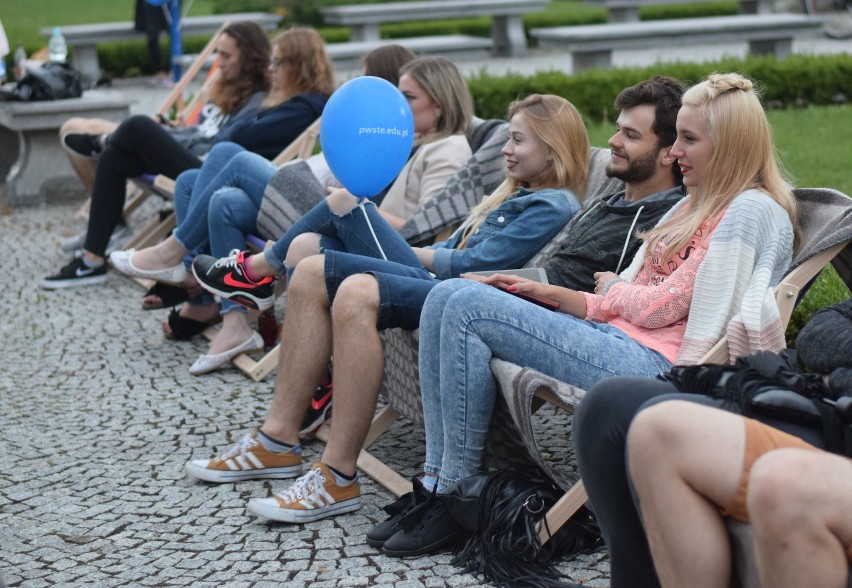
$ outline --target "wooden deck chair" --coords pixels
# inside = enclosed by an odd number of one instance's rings
[[[561,472],[542,456],[532,431],[531,414],[546,402],[572,413],[585,392],[533,370],[498,360],[492,360],[492,369],[506,403],[498,403],[492,430],[512,428],[504,437],[512,440],[514,453],[531,455],[536,465],[568,491],[547,515],[547,528],[554,533],[586,500],[585,491],[576,474]],[[776,298],[782,320],[786,326],[800,291],[852,240],[852,200],[837,191],[826,189],[799,189],[795,191],[800,203],[804,241],[793,263],[793,268],[776,288]],[[422,424],[417,367],[417,345],[413,338],[395,329],[390,338],[385,337],[385,380],[382,393],[389,403],[377,412],[358,460],[359,468],[397,496],[410,490],[410,482],[366,451],[402,414],[418,424]],[[727,340],[721,339],[701,361],[721,363],[728,360]],[[328,436],[327,426],[319,430],[317,437],[326,442]],[[517,441],[523,439],[525,452],[518,452]],[[547,541],[547,533],[542,525],[541,536],[543,541]],[[393,382],[393,387],[388,389],[387,382]]]
[[[184,106],[177,111],[177,121],[183,125],[194,125],[199,118],[200,112],[219,73],[217,61],[214,61],[201,88],[186,105],[182,104],[184,92],[216,47],[218,32],[208,43],[187,70],[157,113],[167,117],[173,106]],[[173,200],[173,182],[167,178],[161,180],[158,176],[144,175],[128,180],[128,192],[124,209],[125,218],[135,210],[151,195],[156,195],[166,200]],[[174,227],[174,217],[172,213],[164,218],[157,216],[136,232],[132,239],[127,243],[126,248],[144,248],[152,245],[165,238]]]
[[[320,119],[317,119],[275,158],[271,163],[279,165],[296,158],[306,158],[313,152],[319,133]],[[176,218],[173,210],[165,218],[152,220],[147,227],[138,233],[125,247],[140,249],[151,246],[167,237],[176,226]],[[172,198],[174,193],[175,180],[162,175],[157,175],[150,180],[152,190],[162,194],[167,198]],[[255,361],[243,353],[234,360],[234,364],[251,375],[254,370]],[[149,288],[154,284],[153,280],[134,278],[142,287]],[[210,340],[215,334],[215,330],[208,328],[204,333]]]
[[[469,138],[473,152],[470,159],[447,184],[439,194],[419,208],[399,231],[411,245],[430,243],[449,236],[449,231],[467,215],[468,211],[502,182],[503,175],[501,147],[505,143],[508,125],[504,121],[478,119],[473,125]],[[244,355],[238,356],[233,363],[255,381],[259,381],[277,367],[280,345],[275,345],[257,362]],[[284,285],[279,281],[279,290]],[[282,293],[277,289],[276,297]],[[283,226],[277,229],[283,233]],[[306,155],[295,155],[302,158]]]
[[[185,96],[186,90],[204,66],[207,60],[215,50],[219,32],[216,32],[211,38],[190,66],[186,70],[154,114],[168,117],[174,108],[177,123],[184,125],[194,124],[200,114],[200,109],[206,99],[213,80],[218,76],[218,66],[215,59],[202,87],[189,102],[185,104]],[[131,180],[128,184],[128,190],[124,212],[125,216],[129,214],[139,206],[153,191],[145,192],[149,185],[142,181],[137,184]],[[88,214],[91,199],[87,200],[75,214],[76,218],[85,218]]]
[[[274,165],[279,166],[296,159],[306,159],[313,153],[318,139],[321,121],[319,117],[272,161]],[[240,354],[231,361],[235,366],[255,381],[260,381],[276,366],[279,347],[277,344],[263,355],[262,359],[256,360],[247,354]],[[250,248],[262,248],[263,240],[251,235],[247,242]],[[203,332],[204,336],[211,341],[217,333],[217,327],[210,327]],[[283,282],[278,283],[283,287]]]
[[[375,416],[358,461],[359,468],[397,496],[410,490],[410,482],[367,452],[368,447],[391,427],[400,416],[408,417],[418,426],[422,426],[422,411],[419,388],[417,331],[391,329],[381,333],[384,346],[385,366],[381,396],[386,403]],[[469,198],[463,202],[460,196],[447,203],[437,202],[416,214],[404,227],[410,227],[415,240],[424,241],[419,235],[428,237],[441,233],[439,223],[458,221],[465,218],[467,212],[458,212]],[[623,189],[623,182],[607,176],[604,170],[611,157],[608,149],[592,148],[586,190],[588,200],[615,193]],[[498,159],[486,159],[478,163],[472,174],[461,170],[451,182],[458,180],[456,186],[461,191],[472,188],[488,193],[502,181],[503,173],[502,167],[497,167],[497,174],[492,176],[490,171]],[[527,265],[531,267],[541,265],[543,261],[559,251],[567,233],[560,231]],[[483,146],[490,144],[497,147],[497,156],[505,140],[505,126],[501,132],[493,134]],[[494,183],[483,191],[475,176],[484,174],[492,177]],[[321,428],[315,437],[325,441],[328,435],[328,428]],[[468,204],[467,211],[474,205],[475,201]],[[404,233],[410,241],[411,235]]]
[[[794,307],[801,294],[823,268],[852,241],[852,199],[834,190],[822,189],[796,189],[796,195],[800,205],[800,220],[802,224],[803,242],[793,262],[792,268],[775,289],[780,318],[786,328]],[[530,452],[534,454],[535,440],[528,437],[533,433],[529,422],[520,413],[522,405],[534,409],[547,402],[572,413],[585,392],[531,370],[494,359],[492,367],[510,411],[518,411],[512,415]],[[547,526],[540,529],[540,537],[544,543],[548,538],[547,529],[554,533],[586,500],[586,494],[581,481],[577,481],[547,514]],[[700,363],[727,363],[729,358],[727,337],[723,337],[702,359]],[[565,477],[554,475],[554,470],[540,461],[541,466],[564,487]]]

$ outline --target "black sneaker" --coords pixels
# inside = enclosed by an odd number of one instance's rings
[[[230,257],[218,259],[208,255],[200,255],[195,258],[192,265],[193,273],[202,287],[214,294],[251,309],[264,310],[274,305],[274,294],[273,285],[275,280],[271,277],[264,277],[258,282],[254,282],[247,278],[243,269],[247,253],[234,249]]]
[[[412,480],[413,491],[402,495],[398,500],[382,508],[389,516],[386,520],[374,527],[367,533],[366,540],[368,545],[381,549],[389,538],[402,529],[400,525],[403,518],[417,506],[426,502],[431,494],[425,490],[421,481],[415,477]]]
[[[47,289],[53,289],[68,288],[86,285],[103,283],[106,279],[107,266],[104,264],[94,268],[88,268],[81,257],[76,257],[64,267],[57,274],[44,278],[41,283],[41,287]]]
[[[425,502],[415,507],[401,518],[400,524],[401,528],[384,543],[382,550],[384,554],[393,557],[409,557],[423,555],[437,550],[453,542],[462,536],[462,530],[447,508],[445,500],[433,491]]]
[[[314,432],[324,423],[329,420],[332,406],[333,383],[329,382],[328,384],[322,384],[318,386],[311,401],[301,427],[300,436],[307,436]]]
[[[62,136],[61,143],[65,150],[77,156],[89,159],[97,159],[103,149],[103,145],[101,142],[101,135],[88,134],[77,132],[68,132]]]

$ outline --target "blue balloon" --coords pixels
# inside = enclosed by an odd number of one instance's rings
[[[364,76],[350,80],[336,90],[329,99],[323,111],[320,133],[321,146],[330,169],[343,186],[356,197],[372,197],[379,193],[394,180],[408,160],[413,143],[414,127],[411,111],[402,93],[389,82],[381,78],[370,76]]]

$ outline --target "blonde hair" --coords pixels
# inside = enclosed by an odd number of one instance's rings
[[[587,132],[581,115],[570,102],[558,96],[533,94],[522,100],[511,103],[506,114],[509,121],[517,114],[522,113],[534,136],[530,138],[539,141],[552,156],[548,173],[539,183],[542,187],[557,188],[567,187],[573,192],[578,200],[582,201],[587,179],[590,148]],[[463,249],[470,237],[494,209],[514,195],[524,184],[508,177],[496,190],[473,209],[463,224],[463,234],[458,249]]]
[[[757,189],[766,193],[788,213],[798,241],[797,203],[777,159],[770,126],[753,83],[750,79],[735,73],[713,73],[704,81],[687,90],[682,99],[683,106],[696,107],[706,127],[714,150],[704,177],[709,179],[701,185],[689,189],[689,199],[683,208],[661,225],[641,235],[647,241],[654,242],[663,238],[666,242],[662,262],[668,261],[687,244],[702,224],[721,215],[737,195],[749,189]]]
[[[281,68],[285,69],[286,82],[274,95],[270,95],[265,103],[268,107],[280,104],[297,95],[313,93],[330,96],[335,88],[333,65],[326,51],[324,41],[314,29],[309,27],[293,27],[276,36],[272,43],[273,47],[278,49]]]
[[[466,134],[471,126],[473,115],[473,102],[464,77],[453,62],[442,56],[423,56],[407,63],[400,68],[399,76],[407,74],[419,84],[430,98],[438,105],[439,111],[436,122],[436,132],[428,136],[425,141],[431,142],[457,134]]]

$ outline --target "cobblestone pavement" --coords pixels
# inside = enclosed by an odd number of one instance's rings
[[[38,279],[58,269],[67,260],[58,251],[58,240],[79,230],[79,222],[72,219],[76,204],[21,208],[0,219],[4,280],[0,300],[2,351],[0,389],[0,576],[7,586],[89,585],[100,586],[364,586],[429,587],[482,585],[475,577],[459,574],[448,554],[405,560],[387,558],[363,542],[366,531],[386,516],[380,508],[394,498],[370,479],[363,479],[363,507],[354,513],[301,526],[269,524],[245,512],[247,499],[266,496],[283,482],[249,482],[217,486],[191,481],[182,472],[186,460],[219,454],[244,433],[260,423],[272,394],[272,376],[257,384],[233,369],[197,378],[188,374],[188,365],[207,347],[205,342],[165,342],[158,326],[167,311],[141,311],[141,287],[112,271],[104,285],[50,292],[37,288]],[[402,423],[376,445],[376,456],[391,461],[404,475],[415,475],[422,461],[423,434]],[[571,577],[590,586],[606,586],[608,563],[604,552],[562,566]],[[318,457],[323,444],[310,441],[305,448],[307,461]],[[145,210],[135,214],[131,222],[144,220]]]
[[[0,298],[0,558],[0,586],[160,586],[361,586],[408,587],[479,586],[482,582],[451,567],[449,554],[402,560],[385,557],[363,543],[366,530],[385,517],[381,509],[393,496],[369,479],[362,480],[363,506],[358,512],[301,526],[268,524],[244,511],[248,498],[266,496],[283,483],[251,482],[213,486],[188,480],[182,472],[186,460],[216,455],[261,421],[272,394],[271,377],[256,384],[234,369],[194,378],[186,368],[207,346],[202,342],[165,343],[158,327],[166,311],[142,312],[139,302],[142,291],[136,283],[111,272],[106,285],[51,292],[38,289],[37,282],[67,261],[57,250],[59,239],[82,229],[72,217],[77,204],[55,204],[21,209],[0,218],[3,280]],[[423,435],[405,422],[398,424],[374,446],[374,453],[407,476],[417,473],[423,456]],[[495,74],[565,68],[568,60],[555,53],[538,52],[525,59],[506,59],[461,64],[467,74],[486,70]],[[571,579],[589,586],[607,586],[609,565],[605,551],[560,565]],[[852,41],[835,42],[814,36],[795,41],[796,52],[852,52]],[[667,49],[616,53],[616,65],[648,64],[672,55]],[[129,86],[137,100],[134,112],[151,112],[165,93]],[[688,57],[701,61],[743,51],[736,47],[692,47]],[[323,446],[316,441],[305,445],[306,460],[317,459]],[[550,451],[565,452],[567,440],[556,439]],[[150,206],[134,214],[133,223],[151,213]]]

